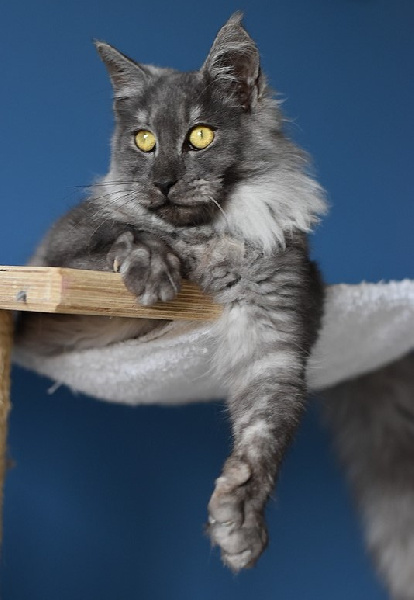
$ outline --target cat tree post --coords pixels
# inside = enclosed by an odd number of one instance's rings
[[[8,417],[10,410],[10,368],[12,345],[12,313],[8,310],[0,310],[0,540],[2,536],[2,523],[3,491],[6,468],[7,444],[7,429]]]

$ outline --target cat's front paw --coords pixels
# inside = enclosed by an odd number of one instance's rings
[[[257,484],[250,466],[246,461],[232,457],[226,462],[221,476],[217,479],[215,489],[209,503],[208,509],[209,513],[208,531],[212,544],[220,547],[223,562],[235,572],[253,566],[267,545],[268,538],[263,513],[264,509],[263,500],[257,497]]]
[[[205,245],[197,258],[193,267],[192,277],[203,290],[209,293],[220,293],[237,285],[241,278],[240,270],[244,252],[244,245],[236,240],[229,237],[223,237],[218,239],[214,238],[210,243]]]
[[[148,234],[143,234],[136,240],[131,232],[125,232],[116,240],[107,256],[108,266],[117,272],[121,273],[126,287],[136,296],[142,305],[151,305],[159,301],[170,301],[177,295],[181,284],[181,272],[179,259],[168,246],[160,239]]]

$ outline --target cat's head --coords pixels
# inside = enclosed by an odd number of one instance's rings
[[[260,67],[257,47],[241,24],[241,15],[237,13],[221,28],[203,65],[199,71],[185,73],[173,70],[138,64],[106,43],[96,42],[97,49],[108,70],[114,90],[116,125],[112,146],[110,177],[119,191],[118,200],[129,213],[137,203],[174,225],[185,226],[206,223],[215,218],[234,187],[240,182],[270,169],[276,160],[274,148],[279,134],[280,120],[276,105],[269,96]]]

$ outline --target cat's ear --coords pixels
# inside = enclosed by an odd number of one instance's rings
[[[94,43],[97,50],[108,71],[114,91],[115,99],[127,98],[137,94],[143,89],[149,76],[143,67],[107,43],[95,39]]]
[[[238,12],[233,14],[226,24],[218,32],[208,56],[200,72],[220,85],[246,110],[250,110],[257,102],[264,88],[260,66],[259,52],[255,43],[242,25],[242,13]]]

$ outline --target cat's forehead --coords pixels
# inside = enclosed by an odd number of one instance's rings
[[[169,72],[153,79],[143,95],[138,98],[135,107],[134,116],[139,122],[160,123],[165,127],[170,122],[196,122],[201,116],[205,102],[200,74],[192,73]]]

